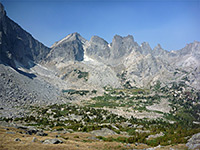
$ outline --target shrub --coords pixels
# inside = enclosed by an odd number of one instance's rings
[[[63,131],[65,129],[61,128],[58,128],[55,130],[59,131]]]
[[[77,135],[75,136],[73,137],[75,138],[79,138],[79,136]]]
[[[109,138],[105,138],[105,141],[110,142],[114,141],[114,138],[112,137],[107,137]]]
[[[128,139],[127,137],[127,142],[130,143],[135,143],[136,142],[136,138],[134,137],[129,137]]]
[[[125,137],[117,137],[116,141],[118,142],[122,142],[123,143],[127,142],[127,138]]]

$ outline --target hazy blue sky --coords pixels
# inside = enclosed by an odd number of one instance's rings
[[[50,0],[52,1],[44,0],[1,0],[7,12],[7,15],[21,26],[27,31],[31,33],[34,37],[46,45],[51,46],[56,41],[60,40],[69,34],[75,32],[79,33],[88,40],[94,35],[97,35],[103,38],[108,42],[112,42],[112,39],[115,34],[125,36],[129,34],[134,36],[135,41],[140,44],[145,41],[150,43],[151,47],[155,47],[159,42],[163,48],[169,50],[176,50],[184,47],[187,43],[191,43],[195,40],[200,41],[200,0],[144,0],[141,1],[137,0],[91,0],[65,0]]]

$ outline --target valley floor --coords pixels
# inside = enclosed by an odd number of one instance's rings
[[[5,127],[1,126],[0,129],[0,150],[37,150],[35,149],[44,150],[59,150],[63,149],[70,150],[94,150],[98,149],[105,150],[115,150],[136,149],[147,149],[150,147],[148,146],[143,144],[139,145],[125,143],[113,142],[107,142],[99,140],[96,139],[92,134],[88,133],[75,132],[73,133],[62,133],[46,131],[44,132],[49,134],[46,136],[37,136],[34,134],[32,135],[24,134],[22,129],[18,129],[11,127]],[[177,145],[171,145],[163,147],[158,147],[154,149],[158,150],[164,150],[173,149],[184,150],[188,148],[183,144],[179,144]],[[42,141],[46,139],[54,139],[57,137],[64,142],[61,144],[45,144],[40,141]],[[16,140],[18,139],[19,141]],[[32,140],[35,139],[34,141]]]
[[[76,90],[70,89],[62,91],[62,99],[69,101],[62,104],[57,103],[46,105],[32,105],[28,104],[13,106],[12,108],[2,107],[0,111],[0,150],[10,150],[19,149],[24,150],[41,149],[39,150],[48,149],[70,149],[68,150],[81,149],[85,150],[100,149],[106,150],[115,149],[137,149],[144,150],[175,149],[182,150],[187,149],[186,144],[193,135],[200,133],[200,92],[192,89],[187,89],[182,85],[176,84],[172,87],[162,87],[158,84],[150,89],[141,89],[137,88],[123,89],[116,89],[109,87],[104,87],[104,93],[100,94],[97,90]],[[4,114],[14,109],[24,110],[23,114],[16,115],[14,110],[15,117],[4,117]],[[188,144],[192,146],[196,145],[193,142]]]

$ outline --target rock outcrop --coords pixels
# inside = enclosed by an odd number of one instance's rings
[[[43,141],[43,144],[62,144],[64,142],[62,140],[58,139],[47,139]]]
[[[112,135],[116,135],[117,133],[107,128],[102,128],[101,130],[97,130],[91,131],[91,135],[92,134],[96,136],[105,136]]]
[[[196,133],[198,134],[193,135],[188,141],[186,145],[187,146],[189,150],[199,150],[200,148],[200,133]]]

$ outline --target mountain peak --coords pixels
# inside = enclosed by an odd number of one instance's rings
[[[157,43],[157,47],[156,45],[153,50],[154,52],[158,51],[161,52],[159,51],[164,51],[164,50],[159,43],[158,45]]]
[[[73,32],[75,33],[72,33],[66,36],[66,37],[59,41],[54,43],[51,47],[52,48],[57,46],[64,42],[75,41],[75,40],[79,40],[84,43],[86,40],[77,32]]]
[[[134,40],[134,39],[132,35],[128,35],[122,38],[125,40],[135,41]]]
[[[128,35],[124,37],[121,36],[116,34],[113,38],[113,41],[121,41],[122,40],[127,41],[128,40],[133,42],[134,40],[134,39],[132,35]]]
[[[82,36],[77,32],[73,32],[75,33],[72,33],[66,36],[64,39],[67,39],[76,40],[80,37]]]
[[[183,55],[190,54],[194,54],[196,56],[200,54],[200,42],[196,41],[192,42],[194,43],[190,43],[185,46],[185,47],[178,51],[179,54]]]
[[[113,44],[115,43],[122,44],[124,43],[129,44],[127,43],[132,44],[134,43],[134,39],[132,35],[128,35],[124,37],[121,36],[116,34],[113,38],[112,43]]]
[[[113,38],[113,41],[118,41],[123,39],[122,36],[116,34]]]
[[[144,42],[141,44],[142,54],[148,55],[146,54],[152,53],[152,50],[148,42]]]
[[[156,47],[154,47],[153,51],[153,55],[156,56],[163,56],[167,54],[168,53],[170,53],[168,51],[163,49],[159,43]]]
[[[145,47],[150,47],[151,48],[148,42],[144,42],[140,44],[142,45],[140,46]]]
[[[81,36],[81,35],[77,32],[73,32],[75,33],[68,34],[72,36],[78,36],[76,37]]]
[[[104,39],[100,37],[95,35],[96,36],[92,36],[90,40],[90,41],[94,43],[98,43],[103,45],[107,45],[108,43],[108,42],[104,40]]]
[[[161,45],[160,44],[156,44],[158,45],[153,49],[157,50],[155,49],[162,49]]]

